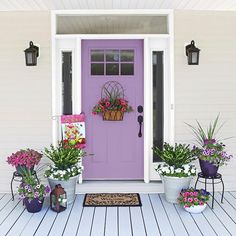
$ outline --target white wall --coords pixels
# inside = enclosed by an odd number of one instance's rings
[[[0,157],[0,191],[10,191],[10,179],[14,168],[10,166],[6,163],[6,157],[19,149],[28,147],[41,150],[51,142],[51,66],[50,43],[50,12],[0,12],[0,107]],[[30,40],[40,45],[40,57],[38,60],[38,65],[33,67],[25,66],[24,54],[23,50],[27,48]]]
[[[175,43],[174,47],[175,51],[175,133],[176,141],[181,142],[189,142],[193,137],[184,122],[195,124],[196,119],[200,121],[205,127],[220,113],[221,121],[226,122],[218,136],[223,138],[234,136],[235,138],[224,141],[228,146],[228,150],[235,155],[235,159],[227,166],[220,169],[224,177],[226,188],[236,190],[235,173],[236,173],[236,23],[236,12],[180,11],[175,11]],[[200,65],[196,66],[187,65],[187,58],[185,55],[185,43],[189,44],[192,39],[195,40],[196,46],[201,49],[200,56]]]

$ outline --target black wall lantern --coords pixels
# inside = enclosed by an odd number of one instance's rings
[[[29,66],[33,66],[37,65],[37,58],[39,55],[39,47],[35,46],[32,41],[30,41],[29,46],[30,47],[24,50],[25,54],[26,65]]]
[[[187,45],[186,48],[186,55],[188,58],[188,65],[198,65],[199,63],[199,56],[200,48],[199,50],[196,46],[195,48],[195,43],[193,39],[191,42],[191,44]]]

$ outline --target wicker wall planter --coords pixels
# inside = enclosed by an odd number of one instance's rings
[[[123,119],[124,112],[115,110],[110,110],[103,112],[103,120],[108,121],[122,121]]]

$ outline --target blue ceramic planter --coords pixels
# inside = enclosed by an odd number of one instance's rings
[[[41,211],[43,205],[44,199],[41,201],[37,198],[32,199],[31,201],[27,198],[25,198],[24,201],[24,203],[28,212],[33,213],[35,213]]]
[[[205,177],[215,177],[217,174],[219,166],[217,166],[208,161],[203,160],[199,159],[199,160],[201,171]]]

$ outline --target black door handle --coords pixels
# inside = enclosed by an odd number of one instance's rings
[[[139,124],[139,130],[138,137],[142,137],[142,130],[143,116],[141,115],[139,115],[137,119]]]

